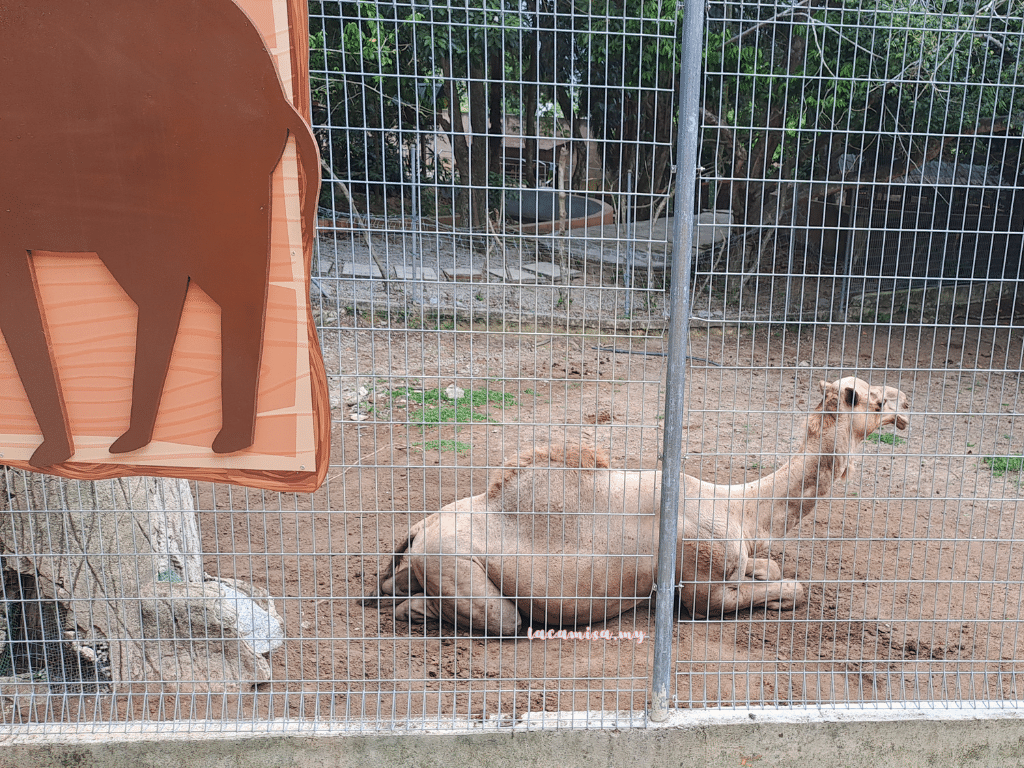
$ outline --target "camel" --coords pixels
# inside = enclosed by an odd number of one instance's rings
[[[651,598],[656,579],[661,480],[661,472],[613,470],[605,454],[587,447],[548,446],[520,453],[494,472],[485,492],[453,502],[414,525],[378,581],[377,593],[366,600],[393,599],[395,619],[408,622],[443,621],[492,636],[518,636],[524,624],[587,626],[615,616]],[[676,575],[681,601],[695,619],[760,606],[777,610],[796,608],[805,600],[801,583],[783,576],[779,564],[768,557],[769,542],[797,524],[850,468],[852,451],[884,424],[907,429],[908,396],[894,387],[873,386],[852,376],[830,383],[821,382],[823,400],[809,415],[801,448],[785,465],[772,474],[744,484],[718,485],[683,474],[678,530]]]

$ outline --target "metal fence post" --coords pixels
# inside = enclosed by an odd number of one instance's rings
[[[693,208],[698,158],[699,126],[698,118],[702,52],[704,7],[703,0],[684,0],[683,52],[681,65],[676,176],[676,199],[673,234],[672,278],[670,292],[669,350],[667,359],[665,425],[662,459],[662,487],[659,526],[659,541],[652,692],[649,718],[656,722],[667,720],[669,712],[669,697],[672,662],[672,637],[678,515],[682,486],[680,480],[682,461],[682,428],[690,305],[690,283],[694,230]]]

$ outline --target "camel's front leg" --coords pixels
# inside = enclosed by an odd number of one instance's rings
[[[743,553],[734,549],[731,558],[722,558],[719,562],[737,562],[737,569],[742,568],[743,576],[734,581],[725,574],[703,575],[703,580],[685,585],[682,590],[682,602],[696,619],[734,612],[741,609],[763,605],[768,608],[779,610],[795,608],[804,601],[804,588],[795,580],[783,578],[781,569],[775,561],[767,558],[743,557]],[[714,562],[710,558],[705,562]]]
[[[759,606],[777,610],[792,609],[803,603],[804,597],[803,588],[796,580],[782,579],[777,581],[765,581],[755,580],[729,584],[715,584],[694,586],[689,597],[684,593],[683,602],[695,618],[701,618],[734,612],[741,609]]]
[[[763,603],[767,608],[779,610],[795,608],[804,602],[804,590],[801,584],[796,580],[783,578],[781,567],[773,560],[769,558],[750,558],[747,563],[746,575],[756,581],[777,585],[779,597],[770,597]],[[763,604],[759,601],[751,604],[751,606]]]

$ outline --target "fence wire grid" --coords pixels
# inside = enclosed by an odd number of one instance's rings
[[[154,721],[187,730],[297,724],[375,728],[644,725],[651,704],[660,472],[666,433],[678,434],[682,463],[677,580],[667,682],[671,708],[927,706],[958,708],[1017,706],[1024,694],[1021,368],[1024,363],[1022,134],[1024,2],[933,0],[694,4],[633,0],[470,0],[457,4],[309,2],[313,119],[324,171],[311,294],[331,389],[332,460],[326,485],[314,495],[277,494],[223,485],[142,479],[84,483],[3,470],[0,712],[6,727],[116,732]],[[666,390],[670,317],[689,310],[684,383]],[[693,233],[688,284],[672,295],[674,222]],[[698,133],[679,133],[679,93],[699,87]],[[704,36],[700,69],[683,67],[685,24]],[[681,402],[682,424],[664,425],[667,400]],[[676,195],[690,173],[696,177],[694,197]]]

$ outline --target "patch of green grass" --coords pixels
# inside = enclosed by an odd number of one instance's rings
[[[433,440],[420,444],[415,445],[420,446],[425,450],[452,451],[460,454],[470,450],[471,448],[470,444],[455,440]]]
[[[516,401],[514,394],[482,389],[467,390],[465,394],[460,400],[468,399],[474,407],[492,405],[504,408],[515,405]]]
[[[897,435],[890,433],[872,433],[865,438],[870,442],[877,444],[885,444],[895,446],[905,444],[907,440]]]
[[[392,399],[404,398],[411,402],[427,405],[432,404],[436,405],[456,403],[458,407],[468,405],[472,407],[478,407],[490,405],[496,405],[500,407],[508,407],[516,404],[516,395],[485,389],[476,389],[466,390],[463,396],[456,401],[449,397],[441,390],[437,388],[420,391],[402,387],[392,390],[391,395]]]
[[[470,405],[446,406],[441,405],[436,407],[430,406],[410,412],[408,417],[410,422],[425,424],[423,425],[480,422],[497,422],[485,414],[476,412]]]
[[[390,395],[393,400],[404,398],[410,402],[422,404],[439,402],[439,390],[435,389],[427,391],[415,390],[405,387],[400,387],[391,391]]]
[[[456,400],[451,398],[438,388],[427,390],[415,390],[402,386],[391,391],[391,399],[404,398],[410,402],[424,407],[409,411],[408,418],[410,422],[425,426],[458,423],[485,422],[497,423],[485,413],[477,410],[492,405],[502,408],[515,405],[517,399],[514,395],[484,388],[465,390],[463,396]]]
[[[1024,468],[1024,455],[1011,455],[1007,456],[989,456],[983,457],[982,461],[990,467],[993,476],[997,477],[1001,477],[1008,472],[1021,472]]]

